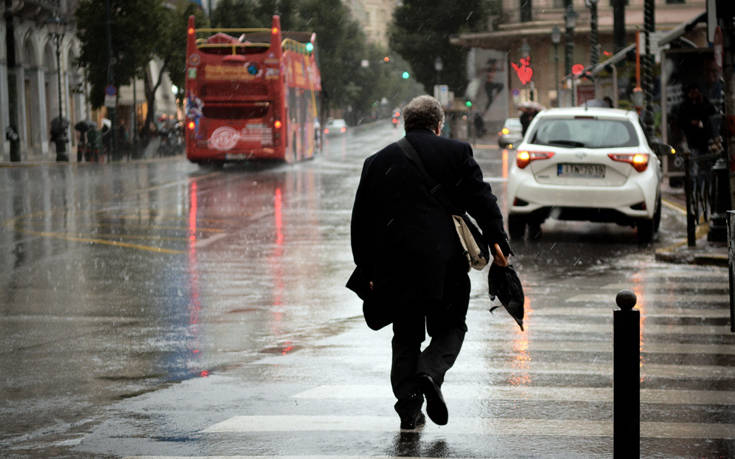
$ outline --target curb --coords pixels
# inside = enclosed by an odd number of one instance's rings
[[[718,253],[704,252],[696,247],[696,242],[705,240],[710,229],[707,222],[697,226],[695,234],[695,247],[688,247],[688,243],[687,239],[680,240],[669,246],[661,248],[655,250],[655,260],[660,261],[678,264],[691,264],[708,266],[729,267],[729,258],[727,254],[727,249],[725,254]],[[664,204],[686,215],[686,208],[671,200],[665,199]]]
[[[105,165],[129,163],[140,163],[161,162],[179,158],[186,155],[182,154],[160,157],[145,158],[105,162],[90,162],[86,161],[82,162],[72,161],[38,160],[33,160],[17,162],[0,161],[0,168],[19,168],[26,167],[49,166],[70,166],[83,167],[97,165]]]

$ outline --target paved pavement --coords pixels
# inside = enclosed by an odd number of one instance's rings
[[[718,266],[728,266],[728,249],[727,242],[714,242],[708,241],[709,226],[706,222],[696,228],[696,243],[694,247],[688,247],[687,243],[686,234],[683,234],[681,240],[670,246],[656,249],[656,260],[673,263],[684,264],[692,264]],[[685,196],[682,188],[674,189],[664,186],[662,190],[664,204],[686,216]]]

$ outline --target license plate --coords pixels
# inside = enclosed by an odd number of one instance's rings
[[[225,155],[225,156],[227,160],[244,160],[249,159],[250,155],[242,153],[229,153]]]
[[[557,167],[557,176],[562,177],[596,178],[605,178],[605,166],[594,164],[559,164]]]

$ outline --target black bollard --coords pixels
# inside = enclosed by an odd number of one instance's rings
[[[614,311],[613,368],[614,411],[613,415],[614,431],[614,458],[638,458],[640,453],[640,315],[639,311],[633,309],[637,300],[636,295],[631,290],[621,290],[616,297],[616,302],[620,310]]]

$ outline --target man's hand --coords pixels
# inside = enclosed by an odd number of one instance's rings
[[[508,266],[509,263],[508,260],[503,253],[498,243],[494,243],[493,259],[493,263],[499,266],[504,267]]]

